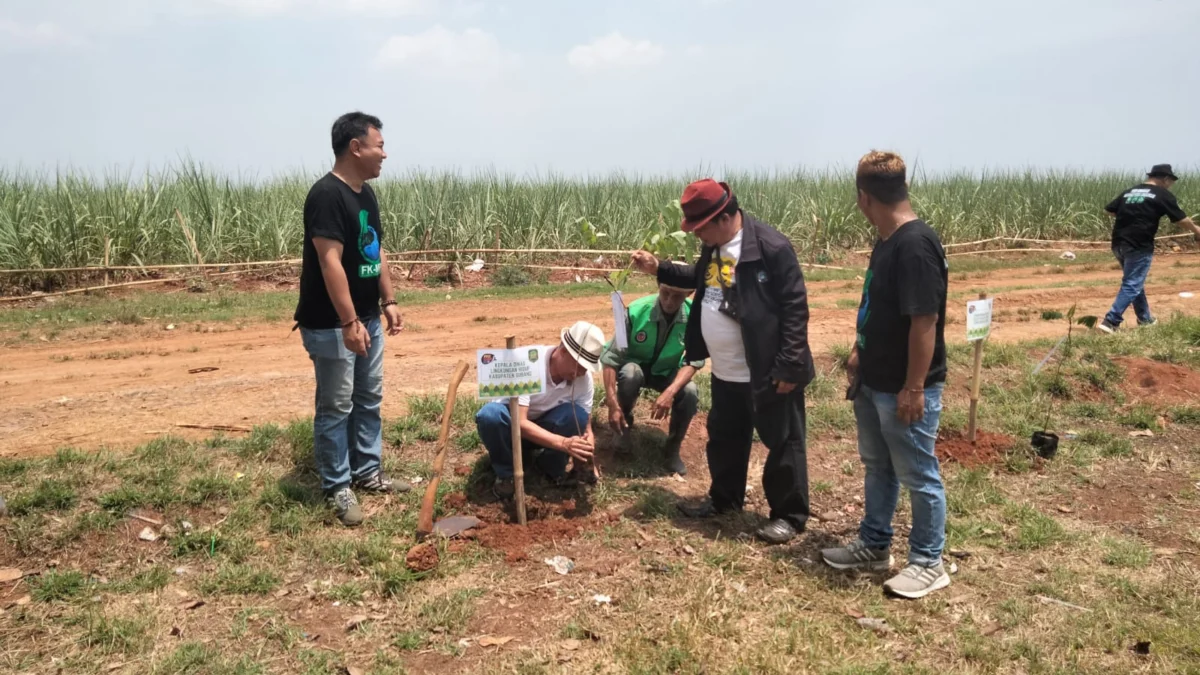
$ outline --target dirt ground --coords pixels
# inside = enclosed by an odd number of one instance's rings
[[[200,438],[212,432],[177,428],[179,424],[249,426],[286,421],[310,414],[313,395],[312,367],[290,322],[241,325],[229,323],[185,323],[167,331],[165,325],[112,326],[75,337],[68,331],[51,340],[0,348],[0,398],[6,413],[0,421],[0,456],[40,455],[68,445],[85,449],[130,447],[167,432]],[[522,344],[554,342],[561,328],[576,320],[592,320],[611,334],[612,320],[606,296],[562,300],[553,297],[513,300],[456,300],[408,309],[404,315],[412,329],[386,343],[384,415],[401,415],[406,395],[442,389],[458,359],[472,359],[475,348],[502,345],[504,334],[515,333]],[[1041,310],[1064,311],[1077,301],[1079,314],[1102,314],[1110,304],[1120,277],[1115,268],[1090,266],[1053,274],[1050,267],[1008,269],[985,273],[952,274],[947,331],[948,342],[964,341],[965,300],[986,288],[996,300],[992,340],[1006,342],[1062,335],[1063,320],[1041,320]],[[851,341],[860,281],[810,282],[810,344],[817,355]],[[1180,292],[1200,290],[1200,257],[1167,255],[1158,265],[1146,291],[1157,314],[1200,312],[1200,298],[1181,299]]]

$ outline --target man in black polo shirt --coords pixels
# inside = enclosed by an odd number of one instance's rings
[[[1162,216],[1167,216],[1172,223],[1192,229],[1196,239],[1200,242],[1200,228],[1182,211],[1170,189],[1178,179],[1169,163],[1153,166],[1146,181],[1125,191],[1105,207],[1106,214],[1115,219],[1112,236],[1113,253],[1123,269],[1122,283],[1112,308],[1097,328],[1112,335],[1118,328],[1129,305],[1133,305],[1139,325],[1151,325],[1157,322],[1151,312],[1144,288],[1154,254],[1154,243]]]
[[[378,178],[385,155],[380,119],[357,112],[341,116],[332,127],[332,146],[336,158],[334,168],[311,187],[303,207],[304,240],[299,300],[295,315],[306,350],[314,364],[316,383],[314,427],[314,456],[323,491],[344,526],[358,525],[364,517],[353,488],[366,492],[387,492],[410,489],[409,485],[387,479],[381,471],[382,425],[380,412],[383,392],[383,329],[380,322],[381,306],[389,335],[398,335],[404,324],[395,300],[382,244],[384,236],[378,202],[368,180]]]
[[[904,160],[892,152],[871,152],[860,160],[856,179],[859,207],[878,234],[867,271],[857,322],[857,339],[847,364],[858,431],[859,453],[865,468],[865,503],[858,537],[846,546],[822,550],[823,561],[837,569],[888,571],[891,562],[892,524],[901,484],[911,492],[912,517],[907,566],[883,585],[887,591],[908,598],[920,598],[951,583],[941,559],[945,538],[946,497],[934,448],[938,431],[946,369],[944,333],[948,278],[945,254],[935,231],[915,214],[909,201]]]

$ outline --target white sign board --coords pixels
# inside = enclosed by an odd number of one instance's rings
[[[967,332],[967,342],[973,342],[983,340],[989,336],[990,332],[992,315],[993,299],[989,298],[984,300],[968,301],[967,306],[966,322]]]
[[[503,349],[485,349],[477,350],[477,367],[479,391],[478,398],[492,400],[524,395],[538,394],[545,391],[546,368],[536,347],[521,347],[513,350]]]
[[[626,320],[627,314],[622,295],[620,291],[614,291],[611,296],[611,300],[614,323],[614,341],[613,346],[618,350],[625,350],[629,347]]]

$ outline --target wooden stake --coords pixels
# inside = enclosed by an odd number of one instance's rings
[[[526,526],[526,517],[522,441],[520,429],[518,422],[519,418],[519,396],[512,396],[509,400],[510,417],[511,421],[513,465],[514,473],[515,501],[518,524]],[[510,334],[506,339],[506,348],[512,350],[516,348],[516,337]]]
[[[109,269],[110,257],[111,239],[106,236],[105,241],[104,256],[103,260],[104,272],[104,285],[108,286],[110,282],[110,273]]]
[[[968,438],[972,444],[976,443],[977,435],[977,410],[980,393],[982,357],[983,345],[986,338],[975,341],[974,358],[970,399]],[[987,299],[987,293],[980,293],[979,300]]]

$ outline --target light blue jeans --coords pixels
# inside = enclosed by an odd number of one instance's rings
[[[384,337],[379,317],[363,320],[371,341],[366,356],[357,356],[344,345],[341,329],[301,329],[302,342],[314,364],[316,380],[314,427],[314,456],[322,488],[328,495],[350,485],[352,479],[368,478],[381,469],[382,433],[381,408],[383,389],[383,367]]]
[[[507,402],[492,402],[483,406],[476,415],[477,429],[483,444],[489,454],[493,470],[498,478],[510,479],[514,476],[512,433],[512,421]],[[567,402],[549,411],[535,421],[537,425],[555,434],[569,438],[581,435],[580,431],[587,432],[590,414],[579,405]],[[522,441],[523,460],[526,452],[537,467],[550,478],[559,478],[565,475],[570,456],[560,451],[541,448],[527,441]]]
[[[1125,312],[1132,303],[1139,324],[1148,324],[1154,321],[1144,288],[1152,264],[1153,251],[1138,251],[1122,247],[1113,249],[1114,256],[1122,266],[1123,272],[1122,282],[1113,305],[1104,319],[1114,326],[1120,326]]]
[[[896,418],[897,395],[878,392],[862,385],[854,403],[857,424],[860,456],[865,467],[865,510],[860,526],[860,537],[867,546],[873,548],[889,548],[894,534],[892,525],[901,483],[910,491],[913,521],[909,539],[909,564],[933,566],[940,563],[945,540],[946,498],[934,450],[942,407],[942,384],[925,389],[924,419],[910,425],[903,424]]]

